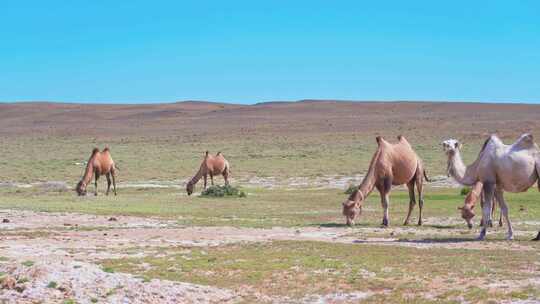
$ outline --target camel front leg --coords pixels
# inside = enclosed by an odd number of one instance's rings
[[[229,175],[228,170],[224,170],[222,174],[222,177],[223,175],[225,185],[229,185],[229,181],[228,180]]]
[[[410,197],[409,208],[408,213],[403,225],[408,225],[409,223],[410,217],[416,203],[415,197],[414,186],[414,181],[407,183],[407,185],[409,192],[409,199]]]
[[[512,240],[513,238],[513,230],[508,214],[508,207],[506,202],[505,201],[503,191],[499,189],[495,189],[495,197],[499,203],[501,211],[504,217],[508,227],[507,238],[507,240]]]
[[[207,174],[204,174],[204,179],[203,177],[204,181],[204,186],[203,187],[205,191],[207,187]]]
[[[479,236],[477,240],[484,240],[487,233],[487,229],[491,220],[491,212],[493,199],[494,195],[495,187],[494,183],[484,183],[483,186],[484,202],[482,207],[483,215],[483,226]]]
[[[99,195],[98,194],[98,183],[99,175],[96,171],[95,178],[95,196]]]

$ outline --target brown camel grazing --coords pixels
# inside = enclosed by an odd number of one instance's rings
[[[428,179],[421,160],[414,151],[406,139],[400,135],[396,144],[389,143],[380,136],[376,138],[378,146],[377,150],[373,156],[367,173],[359,187],[349,196],[348,200],[343,203],[343,214],[346,218],[346,222],[349,226],[354,225],[354,220],[361,212],[362,205],[364,201],[375,187],[380,193],[382,206],[384,210],[382,225],[387,227],[389,223],[388,211],[389,203],[389,195],[392,185],[399,185],[406,184],[408,188],[410,200],[408,214],[403,225],[408,225],[411,214],[416,203],[414,186],[416,185],[419,197],[419,214],[418,225],[422,225],[423,193],[423,179]]]
[[[193,193],[195,184],[203,177],[204,179],[204,190],[207,186],[207,176],[210,175],[211,183],[213,186],[214,184],[213,176],[221,174],[224,177],[225,185],[229,184],[228,180],[230,173],[230,167],[229,163],[223,156],[220,151],[214,156],[210,155],[208,151],[206,151],[204,158],[197,173],[195,175],[186,185],[186,190],[189,196]]]
[[[113,190],[115,195],[117,195],[116,186],[116,172],[117,168],[111,156],[110,150],[107,146],[101,153],[98,148],[93,148],[92,154],[88,161],[84,174],[81,180],[77,185],[76,190],[79,196],[86,195],[87,191],[86,190],[88,184],[91,180],[93,175],[95,176],[95,195],[98,195],[97,181],[101,175],[106,175],[108,185],[106,195],[108,195],[110,190],[111,182],[112,177]]]
[[[473,210],[478,200],[480,199],[482,209],[484,204],[482,189],[483,187],[483,183],[478,181],[473,186],[470,191],[465,198],[464,205],[463,207],[458,207],[458,210],[461,210],[462,218],[465,219],[469,228],[472,228],[472,219],[475,215]],[[502,211],[499,214],[499,226],[501,227],[503,226],[502,217]],[[492,204],[492,208],[491,215],[493,218],[496,208],[496,204]],[[483,220],[481,220],[479,225],[483,226]],[[489,225],[491,227],[494,225],[490,222]]]

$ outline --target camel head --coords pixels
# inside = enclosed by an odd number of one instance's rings
[[[84,181],[81,180],[77,185],[75,189],[79,196],[85,196],[87,194],[86,185],[84,182]]]
[[[455,139],[448,139],[444,141],[443,140],[442,144],[444,152],[446,153],[448,157],[451,157],[455,155],[456,151],[461,149],[462,148],[462,144],[458,141]]]
[[[461,210],[461,214],[462,218],[466,221],[468,228],[470,229],[473,227],[472,220],[475,215],[473,208],[475,206],[471,207],[470,205],[465,205],[462,207],[458,207],[458,210]]]
[[[191,195],[194,191],[194,185],[191,181],[187,183],[186,187],[186,191],[188,195]]]
[[[356,218],[361,215],[362,209],[362,204],[364,199],[362,194],[359,190],[355,190],[343,204],[342,203],[343,208],[342,213],[346,219],[346,224],[349,226],[353,226]]]

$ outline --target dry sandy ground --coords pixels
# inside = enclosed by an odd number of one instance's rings
[[[73,299],[80,303],[90,303],[91,299],[105,299],[112,303],[226,303],[239,301],[243,295],[231,290],[155,279],[148,282],[128,274],[105,272],[95,263],[101,259],[143,256],[156,253],[155,248],[185,246],[215,246],[237,242],[262,242],[276,240],[302,240],[346,243],[362,245],[376,244],[394,246],[409,246],[419,248],[461,248],[471,250],[492,249],[525,251],[535,249],[516,242],[434,241],[409,241],[392,237],[392,235],[412,233],[428,236],[448,235],[448,231],[432,228],[419,230],[413,227],[373,228],[284,228],[262,229],[219,227],[183,227],[170,220],[121,216],[117,218],[69,213],[39,213],[27,211],[0,210],[0,217],[9,219],[9,223],[0,223],[0,256],[4,259],[0,263],[0,271],[14,278],[27,278],[27,282],[17,284],[17,289],[0,289],[0,302],[10,303],[61,302],[68,298]],[[348,302],[359,300],[370,295],[362,293],[346,294],[310,295],[298,301],[304,303]],[[293,300],[274,297],[273,302],[290,302]],[[58,288],[46,288],[51,281],[58,283]],[[450,223],[453,219],[434,219],[439,223],[443,221]],[[456,229],[454,233],[458,235],[466,230]],[[129,248],[143,248],[134,253]],[[32,261],[34,265],[30,265],[26,261]],[[366,234],[370,237],[358,237]]]

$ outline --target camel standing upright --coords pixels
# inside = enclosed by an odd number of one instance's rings
[[[410,200],[408,213],[403,225],[408,225],[412,211],[416,203],[415,196],[415,185],[417,189],[419,197],[419,214],[418,225],[422,225],[423,193],[423,179],[428,179],[421,160],[414,151],[406,139],[400,135],[396,144],[389,143],[380,136],[376,138],[378,146],[377,150],[373,156],[367,173],[360,185],[349,197],[343,204],[343,214],[346,218],[346,222],[349,226],[354,225],[354,220],[361,212],[362,204],[375,187],[380,192],[381,202],[384,211],[382,225],[389,226],[389,215],[388,209],[390,201],[389,194],[393,185],[399,185],[406,184],[408,188]]]
[[[92,152],[91,156],[88,161],[84,174],[80,182],[76,185],[76,190],[79,196],[86,195],[87,191],[86,190],[88,184],[91,180],[93,175],[95,176],[95,195],[98,196],[98,189],[97,184],[98,180],[101,175],[105,175],[107,179],[108,186],[107,187],[106,195],[108,195],[110,191],[111,183],[111,179],[112,177],[113,190],[115,195],[117,195],[116,184],[116,172],[117,168],[111,156],[110,150],[107,146],[101,153],[98,148],[94,148]]]
[[[210,175],[211,183],[213,186],[214,184],[213,176],[221,174],[223,177],[225,182],[225,186],[229,184],[228,179],[230,175],[230,166],[228,161],[224,157],[220,151],[215,156],[211,155],[206,150],[204,158],[201,164],[199,169],[193,178],[187,183],[186,188],[187,194],[190,195],[193,193],[195,184],[202,178],[204,178],[204,190],[207,186],[207,176]]]
[[[451,139],[443,142],[443,147],[448,157],[448,173],[461,184],[472,185],[481,181],[484,199],[483,210],[483,227],[478,238],[480,240],[485,239],[491,215],[491,208],[494,198],[499,202],[503,216],[508,226],[507,239],[513,239],[513,229],[508,214],[508,207],[504,197],[504,191],[517,193],[526,191],[537,182],[540,191],[540,150],[533,140],[532,134],[522,134],[518,140],[511,145],[505,145],[497,136],[492,135],[486,140],[478,157],[471,165],[465,166],[460,154],[461,145],[457,140]],[[536,239],[540,238],[539,232]]]

